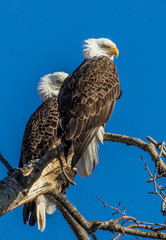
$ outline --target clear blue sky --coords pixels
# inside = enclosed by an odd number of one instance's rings
[[[166,65],[165,61],[166,51],[166,0],[145,0],[118,0],[114,1],[108,0],[73,0],[67,1],[45,0],[1,0],[0,5],[0,66],[1,82],[0,107],[1,111],[0,124],[0,151],[10,162],[13,167],[17,167],[19,163],[21,143],[25,126],[30,116],[41,103],[40,99],[37,93],[37,84],[42,75],[58,71],[65,71],[70,73],[83,61],[82,52],[83,39],[103,37],[109,38],[115,42],[120,52],[119,57],[115,60],[123,92],[121,99],[117,102],[113,115],[107,124],[107,131],[138,137],[144,140],[146,135],[150,135],[158,141],[165,140],[166,136],[165,124],[166,120],[166,97],[165,93],[166,87]],[[111,210],[102,207],[96,196],[98,196],[111,205],[117,206],[120,200],[126,207],[126,213],[140,220],[165,223],[165,219],[160,212],[160,199],[156,196],[148,195],[148,191],[152,191],[152,186],[144,182],[148,175],[144,168],[140,155],[144,157],[152,170],[154,166],[148,155],[133,147],[129,147],[116,143],[104,143],[100,147],[99,156],[101,161],[90,178],[76,178],[77,187],[72,186],[67,192],[67,197],[80,211],[88,220],[106,220],[111,218]],[[75,239],[74,235],[59,212],[47,217],[47,224],[45,232],[41,233],[37,230],[37,225],[33,228],[23,224],[22,217],[22,207],[21,207],[3,216],[0,220],[1,238],[7,240],[14,238],[21,240],[54,238],[55,239]],[[99,232],[95,235],[102,240],[111,239],[111,234],[107,232]],[[1,179],[6,175],[6,169],[1,165]],[[135,239],[133,236],[125,239]]]

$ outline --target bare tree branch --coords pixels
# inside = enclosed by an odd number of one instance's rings
[[[122,235],[123,234],[119,233],[111,240],[118,240]]]
[[[14,169],[4,180],[0,181],[0,216],[4,215],[4,214],[13,209],[33,199],[37,196],[41,194],[52,190],[56,187],[56,183],[60,183],[54,179],[61,174],[62,174],[61,167],[58,159],[62,151],[61,144],[59,146],[45,154],[40,160],[36,160],[26,165],[21,169]],[[56,169],[50,175],[49,183],[47,178],[47,182],[42,173],[45,168],[53,159],[56,159]],[[72,171],[74,170],[69,169],[69,173],[74,180],[75,173]],[[62,176],[63,180],[63,184],[67,186],[68,184],[67,179]],[[40,176],[44,181],[37,181]],[[26,173],[31,169],[32,169],[28,175]]]
[[[158,165],[155,170],[154,177],[153,175],[149,169],[142,155],[141,157],[149,174],[151,178],[150,181],[148,179],[148,182],[152,182],[154,183],[154,186],[155,192],[149,192],[152,194],[156,194],[162,199],[161,210],[161,211],[165,217],[166,213],[165,209],[166,201],[166,196],[164,192],[162,191],[164,191],[166,187],[162,188],[162,184],[160,187],[156,181],[156,180],[160,178],[156,175],[157,173]],[[159,156],[160,156],[162,152],[162,148],[163,148],[162,146],[161,151]],[[165,142],[164,144],[161,145],[164,146]],[[163,178],[163,173],[162,176]]]
[[[87,221],[76,208],[76,207],[69,202],[66,198],[65,196],[64,196],[56,190],[55,190],[49,194],[57,201],[58,201],[75,220],[79,225],[80,225],[90,234],[94,233],[98,230],[107,230],[113,233],[117,232],[123,234],[123,235],[127,234],[144,237],[156,239],[166,239],[166,233],[163,233],[159,231],[160,229],[156,227],[143,225],[141,221],[136,221],[138,224],[131,225],[127,226],[123,226],[123,223],[121,224],[118,223],[123,220],[128,218],[130,220],[135,221],[135,219],[135,218],[126,215],[118,219],[112,219],[108,221]],[[146,230],[138,230],[133,228],[142,228],[153,231],[155,232],[144,231]],[[162,229],[166,230],[166,225],[160,225],[163,226]]]
[[[107,230],[113,233],[118,232],[118,233],[127,234],[135,236],[139,236],[148,238],[157,239],[166,239],[166,234],[161,232],[152,232],[141,230],[134,229],[130,227],[125,227],[115,221],[111,220],[107,221],[104,221],[100,223],[102,224],[98,226],[96,230]],[[135,226],[139,227],[136,225],[135,225]]]
[[[117,208],[109,206],[100,199],[99,199],[106,207],[110,207],[115,211],[112,215],[121,214],[121,217],[107,221],[87,221],[78,211],[75,206],[71,204],[61,192],[63,187],[67,188],[74,179],[76,173],[75,169],[71,169],[70,165],[64,162],[63,165],[64,169],[60,166],[63,164],[59,161],[62,151],[62,146],[60,145],[49,152],[40,159],[32,161],[21,169],[10,169],[9,176],[0,182],[0,216],[25,203],[35,198],[39,195],[45,193],[54,201],[78,239],[83,240],[90,240],[88,234],[92,236],[93,239],[97,239],[94,233],[98,230],[106,230],[115,233],[119,233],[112,239],[117,240],[123,235],[129,234],[131,235],[157,239],[166,239],[166,233],[162,232],[166,230],[166,224],[158,224],[143,222],[139,221],[133,217],[126,215],[125,210],[120,212],[120,202]],[[150,181],[154,182],[156,189],[158,189],[164,203],[165,203],[165,197],[162,186],[159,186],[155,181],[162,176],[166,177],[166,166],[161,157],[161,155],[165,155],[165,142],[159,143],[150,140],[150,143],[143,141],[140,139],[122,135],[107,133],[104,136],[104,141],[120,142],[129,145],[135,146],[147,152],[155,164],[156,168],[153,176],[148,168],[151,177]],[[165,210],[165,204],[162,204],[162,208]],[[160,152],[159,154],[156,150],[156,147]],[[157,177],[157,170],[160,175]]]
[[[143,225],[148,227],[147,228],[148,229],[150,229],[156,231],[161,228],[164,229],[166,229],[166,225],[164,224],[154,223],[139,221],[135,218],[127,215],[123,210],[123,212],[118,208],[120,208],[120,204],[119,203],[118,207],[114,207],[109,205],[102,200],[98,197],[96,198],[100,199],[98,200],[102,202],[104,207],[106,207],[110,208],[115,211],[117,211],[111,215],[114,215],[118,213],[123,216],[120,216],[122,217],[116,219],[116,222],[118,222],[126,219],[130,221],[130,222],[132,221],[136,223],[139,228],[143,226],[142,224],[145,224]],[[125,224],[128,221],[124,221]],[[145,229],[146,227],[142,227]],[[150,225],[148,226],[146,225]],[[131,228],[131,225],[130,226]]]
[[[104,141],[109,141],[123,143],[127,145],[134,146],[135,146],[147,152],[150,156],[153,161],[154,161],[155,165],[159,164],[158,165],[158,170],[159,174],[163,174],[164,172],[166,175],[166,166],[162,159],[159,156],[155,148],[155,146],[152,142],[148,143],[138,138],[135,138],[124,135],[108,133],[107,132],[104,136]]]
[[[71,228],[76,236],[78,240],[90,240],[90,239],[87,234],[85,230],[80,226],[68,212],[57,200],[56,203],[55,201],[57,207],[60,211]]]
[[[90,228],[90,224],[88,222],[78,211],[74,205],[69,202],[66,198],[66,197],[56,190],[55,190],[50,193],[49,194],[51,198],[52,196],[52,200],[56,199],[56,201],[58,201],[67,211],[75,220],[80,226],[86,230]]]
[[[153,143],[158,150],[161,151],[161,146],[162,148],[161,143],[162,143],[164,142],[159,143],[151,137],[150,136],[146,136],[147,139],[152,143]],[[163,149],[162,154],[166,159],[166,147],[164,146]],[[164,144],[165,145],[165,141]]]

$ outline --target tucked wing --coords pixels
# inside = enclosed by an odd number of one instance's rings
[[[60,144],[60,140],[56,137],[56,130],[58,122],[59,115],[58,110],[58,106],[57,97],[52,97],[43,103],[34,113],[30,118],[26,126],[22,143],[21,154],[20,162],[19,167],[21,167],[29,161],[35,159],[42,157],[45,153],[59,144]]]
[[[94,58],[85,60],[71,75],[67,77],[63,83],[59,94],[58,101],[58,105],[60,116],[57,132],[58,133],[58,137],[62,137],[62,142],[67,144],[72,140],[74,140],[74,165],[79,159],[85,150],[96,134],[100,126],[104,126],[110,117],[113,111],[115,102],[120,96],[120,84],[115,65],[112,60],[106,57],[94,57]]]
[[[43,103],[34,113],[30,118],[26,126],[22,143],[21,154],[20,160],[19,167],[21,167],[26,164],[31,160],[41,158],[46,152],[60,144],[60,140],[56,136],[56,130],[59,117],[58,108],[58,104],[57,97],[52,97]],[[32,226],[38,221],[39,230],[43,231],[45,227],[45,213],[47,201],[39,201],[45,196],[41,195],[36,199],[32,201],[27,203],[24,205],[23,214],[24,224],[28,221],[30,226]],[[40,221],[42,217],[42,222]],[[41,215],[39,219],[39,215]]]

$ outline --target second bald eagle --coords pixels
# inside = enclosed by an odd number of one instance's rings
[[[94,138],[99,130],[103,128],[110,117],[113,111],[116,99],[119,99],[121,93],[120,88],[120,84],[116,68],[113,62],[114,56],[118,57],[119,52],[115,45],[111,40],[104,38],[97,39],[89,39],[85,41],[83,53],[85,60],[75,71],[66,78],[62,85],[58,98],[58,106],[60,117],[57,131],[58,138],[61,137],[61,141],[64,146],[64,154],[66,159],[70,148],[73,147],[74,153],[72,164],[74,166],[78,163],[82,169],[82,175],[90,175],[95,165],[95,159],[89,163],[89,159],[84,156],[87,148]],[[79,160],[83,159],[83,161]]]

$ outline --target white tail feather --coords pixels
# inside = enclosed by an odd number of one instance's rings
[[[77,171],[80,176],[80,177],[89,176],[91,175],[95,167],[95,165],[97,165],[99,161],[98,157],[98,153],[97,149],[98,145],[98,140],[102,142],[103,143],[104,128],[102,127],[100,127],[96,135],[88,146],[87,148],[80,159],[79,160],[76,166],[77,166]]]
[[[42,232],[44,231],[46,224],[46,216],[45,211],[46,213],[46,200],[44,196],[45,195],[41,195],[37,197],[36,202],[37,219],[38,225],[38,229]]]
[[[104,139],[104,135],[105,131],[104,132],[104,127],[100,127],[96,135],[99,141],[103,144]]]
[[[36,202],[36,212],[38,225],[38,229],[42,232],[45,230],[46,224],[46,211],[49,215],[50,214],[54,213],[56,209],[55,204],[54,204],[48,200],[48,198],[43,195],[41,195],[37,197]]]
[[[46,210],[47,214],[52,214],[56,211],[56,207],[55,204],[51,203],[53,202],[47,201],[47,205]]]

